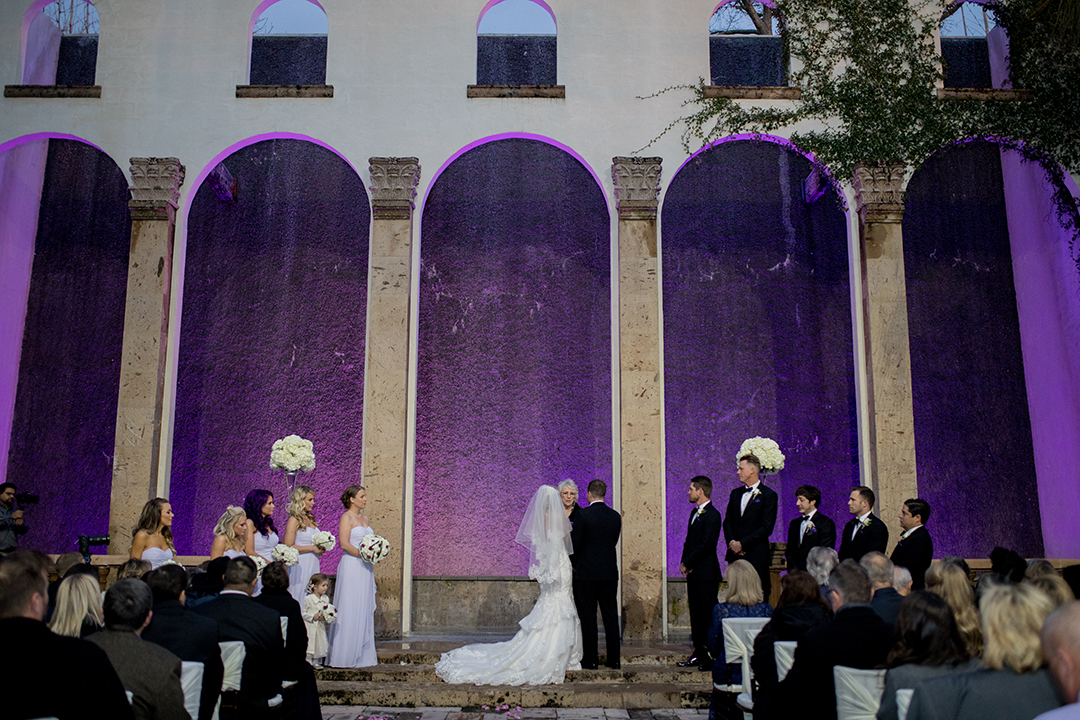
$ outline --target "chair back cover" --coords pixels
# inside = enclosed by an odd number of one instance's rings
[[[222,691],[240,690],[243,665],[246,654],[246,649],[243,641],[224,641],[219,643],[224,670]]]
[[[183,661],[182,666],[181,681],[184,697],[184,706],[191,718],[198,718],[204,670],[203,662]]]
[[[797,641],[776,641],[774,644],[774,651],[778,681],[783,681],[793,665],[794,659],[794,655],[797,645]]]
[[[288,617],[284,616],[281,616],[280,619],[281,635],[282,633],[283,642],[287,642]]]
[[[753,642],[757,635],[768,622],[770,618],[722,618],[721,622],[724,639],[726,662],[731,663],[740,662],[742,667],[742,682],[741,691],[747,691],[751,686],[751,676],[750,661],[753,651]]]
[[[838,720],[875,720],[884,688],[885,670],[866,670],[840,666],[835,666],[834,677]]]
[[[906,720],[908,711],[912,699],[914,688],[904,688],[896,690],[896,697],[897,711],[899,720]]]

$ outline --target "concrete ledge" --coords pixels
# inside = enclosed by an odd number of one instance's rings
[[[782,86],[704,86],[704,93],[706,98],[756,99],[772,100],[797,100],[801,98],[801,88]]]
[[[467,90],[467,98],[536,98],[565,99],[565,86],[561,85],[468,85]]]
[[[334,98],[334,89],[332,85],[236,85],[236,98]]]
[[[4,90],[4,97],[9,98],[101,98],[101,86],[95,85],[91,86],[69,85],[5,85]]]
[[[937,99],[950,100],[990,100],[1013,101],[1030,101],[1034,99],[1034,93],[1029,89],[1005,89],[983,88],[937,88]]]

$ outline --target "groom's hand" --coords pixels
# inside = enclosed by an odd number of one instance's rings
[[[737,554],[743,554],[741,542],[733,540],[729,542],[729,548]]]
[[[680,563],[679,569],[681,574],[685,575],[684,576],[689,574],[692,570],[687,568],[684,564]]]

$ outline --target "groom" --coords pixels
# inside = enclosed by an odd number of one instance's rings
[[[619,577],[616,559],[616,547],[621,531],[621,515],[604,503],[607,487],[605,481],[594,478],[587,487],[588,506],[580,509],[574,519],[571,535],[573,550],[573,594],[581,625],[583,646],[582,669],[596,669],[599,663],[598,648],[597,605],[603,619],[607,649],[607,668],[620,668],[620,629],[617,596]]]

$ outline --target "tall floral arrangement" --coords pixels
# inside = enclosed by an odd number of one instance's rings
[[[747,455],[752,455],[758,459],[761,464],[761,472],[765,474],[775,474],[784,468],[785,458],[777,443],[773,439],[756,436],[744,440],[736,456],[736,463],[741,458]]]
[[[291,473],[299,471],[309,472],[315,469],[315,458],[312,442],[293,434],[274,442],[271,453],[270,462],[271,468],[284,470]]]

